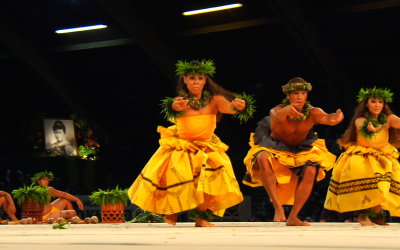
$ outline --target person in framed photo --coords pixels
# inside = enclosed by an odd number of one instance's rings
[[[52,143],[50,147],[51,151],[55,154],[60,156],[64,156],[66,155],[68,156],[75,155],[75,151],[73,145],[66,138],[66,127],[62,121],[58,120],[56,122],[55,120],[53,127],[52,127],[56,142]]]

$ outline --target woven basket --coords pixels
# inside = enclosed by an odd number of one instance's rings
[[[31,217],[33,220],[33,224],[42,224],[42,222],[44,206],[43,204],[40,204],[40,206],[37,206],[33,199],[28,198],[23,202],[21,207],[22,211],[22,218],[26,218]]]
[[[114,205],[110,204],[105,205],[101,205],[101,213],[102,223],[124,223],[125,218],[124,217],[124,213],[125,207],[123,203],[118,203]]]

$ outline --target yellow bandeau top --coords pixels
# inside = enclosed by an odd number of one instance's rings
[[[176,124],[177,126],[177,132],[180,138],[190,141],[209,141],[213,134],[216,127],[216,114],[208,114],[210,115],[188,116],[180,116]]]
[[[361,146],[378,149],[383,147],[388,143],[389,139],[389,130],[382,130],[377,133],[373,136],[371,140],[370,140],[366,138],[361,135],[359,130],[357,130],[357,144]]]

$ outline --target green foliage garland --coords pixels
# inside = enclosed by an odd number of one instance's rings
[[[282,89],[285,94],[289,94],[294,92],[297,91],[305,91],[310,92],[312,89],[312,85],[309,83],[289,83],[283,86],[282,85]]]
[[[127,206],[127,202],[129,199],[127,192],[127,189],[119,189],[117,184],[117,188],[110,190],[103,190],[99,189],[99,190],[100,191],[94,192],[89,196],[93,204],[98,205],[105,205],[110,204],[114,205],[118,203],[124,203],[126,207]]]
[[[209,222],[212,222],[214,219],[214,215],[211,210],[207,210],[203,212],[199,210],[197,209],[198,208],[194,209],[189,212],[189,216],[195,218],[201,218]]]
[[[176,73],[177,76],[181,77],[188,74],[192,74],[191,75],[196,73],[200,75],[207,74],[211,76],[215,73],[215,69],[214,62],[211,60],[204,60],[204,58],[201,62],[202,65],[198,65],[186,62],[187,61],[178,60],[178,63],[176,63],[177,68]]]
[[[375,128],[380,126],[380,125],[384,126],[387,122],[386,118],[386,114],[385,114],[381,112],[378,116],[378,122],[375,118],[371,117],[370,113],[368,110],[364,115],[364,116],[366,119],[360,129],[360,134],[364,137],[370,140],[372,140],[372,137],[380,131],[370,131],[368,130],[368,126],[369,122],[373,122],[372,123]]]
[[[381,213],[377,213],[371,209],[365,209],[363,210],[359,210],[354,212],[354,214],[358,216],[361,215],[365,214],[366,215],[371,219],[378,219],[384,221],[386,221],[386,214],[382,212]]]
[[[253,99],[253,95],[249,95],[244,92],[242,94],[236,93],[234,93],[235,96],[245,101],[246,105],[245,109],[243,110],[238,110],[235,106],[233,109],[235,112],[232,117],[240,120],[240,124],[242,124],[243,120],[246,123],[249,119],[253,117],[253,115],[256,110],[256,106],[254,104],[257,102]]]
[[[292,119],[298,122],[300,122],[306,119],[309,115],[309,113],[312,107],[309,101],[306,101],[305,105],[303,107],[302,111],[299,113],[301,113],[305,116],[301,117],[298,117],[288,116]],[[288,98],[284,98],[282,102],[285,106],[285,107],[290,105],[290,102]]]
[[[182,96],[184,100],[188,100],[188,104],[187,105],[196,110],[198,110],[207,106],[211,100],[211,97],[209,92],[204,90],[202,91],[202,95],[200,99],[196,99],[191,96],[190,94],[183,90],[180,90],[178,94],[181,98]]]
[[[133,223],[161,223],[165,222],[165,217],[162,215],[157,214],[146,211],[139,208],[135,210],[132,215],[133,219],[130,221],[128,222]]]
[[[70,225],[68,221],[63,221],[58,224],[53,225],[53,229],[67,229],[67,227],[64,227],[68,225],[68,226]]]
[[[45,177],[48,177],[49,181],[52,181],[54,178],[54,176],[52,172],[50,170],[48,173],[46,169],[44,172],[37,173],[31,178],[32,184],[37,185],[37,181]]]
[[[390,89],[384,88],[386,89],[377,88],[375,87],[371,89],[365,89],[361,88],[358,95],[356,96],[358,97],[357,101],[360,102],[364,100],[364,99],[371,98],[381,99],[385,101],[387,103],[391,103],[393,100],[392,95],[393,97],[393,93],[390,92]]]
[[[18,200],[18,204],[21,205],[28,199],[33,199],[33,200],[38,207],[42,204],[47,205],[49,204],[49,197],[53,197],[54,199],[54,195],[48,192],[48,187],[34,186],[34,183],[32,183],[31,186],[26,186],[12,191],[12,194],[14,198]]]
[[[175,100],[175,98],[168,97],[164,99],[163,99],[161,104],[159,105],[161,105],[163,109],[160,113],[165,113],[164,119],[165,118],[169,121],[170,121],[174,120],[176,123],[178,116],[185,116],[185,113],[182,111],[175,111],[172,107],[172,105]]]

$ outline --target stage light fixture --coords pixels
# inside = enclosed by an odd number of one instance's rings
[[[217,11],[229,9],[240,7],[244,6],[243,5],[239,3],[235,3],[237,4],[232,4],[216,7],[212,7],[204,9],[189,11],[183,13],[183,15],[187,16],[190,15],[200,14],[204,13]]]
[[[55,32],[59,34],[66,33],[76,32],[83,31],[98,29],[106,28],[107,26],[108,25],[104,25],[100,24],[101,25],[96,25],[80,27],[74,28],[64,29],[56,30]]]

